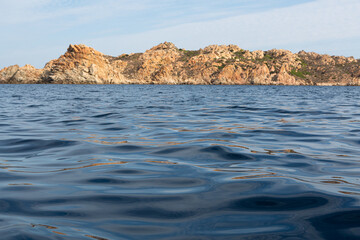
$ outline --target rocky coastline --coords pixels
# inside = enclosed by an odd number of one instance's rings
[[[311,85],[334,86],[360,86],[360,61],[352,57],[332,56],[302,51],[298,53],[293,53],[287,50],[251,51],[245,50],[235,45],[212,45],[199,50],[192,51],[178,48],[172,43],[164,42],[142,53],[125,54],[115,57],[105,55],[90,47],[83,45],[70,45],[66,53],[58,58],[47,63],[43,69],[37,69],[30,65],[23,66],[13,65],[0,70],[0,84],[175,84],[228,85]]]

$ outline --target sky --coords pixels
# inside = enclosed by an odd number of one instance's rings
[[[40,69],[49,61],[58,57],[65,52],[69,44],[86,44],[105,54],[116,56],[125,53],[142,52],[162,42],[169,41],[174,43],[177,47],[187,49],[200,49],[212,44],[235,44],[244,49],[254,50],[287,49],[296,52],[302,50],[334,55],[353,56],[360,59],[360,0],[220,0],[73,0],[0,0],[0,68],[16,64],[22,66],[29,63]]]

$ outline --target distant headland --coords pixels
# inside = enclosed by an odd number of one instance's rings
[[[173,43],[164,42],[142,53],[125,54],[115,57],[105,55],[90,47],[83,45],[70,45],[66,53],[58,58],[47,63],[43,69],[37,69],[29,64],[22,67],[15,65],[0,70],[0,83],[7,84],[193,84],[216,85],[340,85],[344,86],[351,85],[360,85],[360,61],[352,57],[332,56],[302,51],[298,53],[293,53],[287,50],[251,51],[245,50],[235,45],[212,45],[199,50],[186,50],[176,47]]]

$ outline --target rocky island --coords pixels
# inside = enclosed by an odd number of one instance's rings
[[[5,84],[194,84],[217,85],[340,85],[344,86],[351,85],[360,85],[360,61],[352,57],[332,56],[302,51],[295,53],[287,50],[251,51],[245,50],[235,45],[212,45],[199,50],[191,51],[178,48],[172,43],[164,42],[142,53],[125,54],[115,57],[103,54],[90,47],[83,45],[70,45],[66,53],[58,58],[47,63],[43,69],[37,69],[29,64],[22,67],[15,65],[0,70],[0,83]]]

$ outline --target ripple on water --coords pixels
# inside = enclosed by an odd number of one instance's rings
[[[58,140],[54,140],[32,139],[9,139],[7,140],[0,140],[0,157],[4,154],[14,153],[15,154],[21,154],[31,152],[35,152],[53,149],[56,148],[66,148],[71,147],[76,145],[77,143],[76,141]]]
[[[229,204],[228,208],[232,210],[243,211],[258,211],[262,212],[266,211],[275,212],[283,211],[287,212],[296,211],[303,211],[307,209],[317,208],[326,205],[328,201],[326,198],[313,196],[306,196],[292,197],[288,196],[283,198],[275,197],[259,197],[249,198],[238,200],[236,200]]]
[[[225,147],[219,146],[202,147],[196,146],[191,146],[187,147],[175,147],[167,148],[153,152],[151,155],[159,156],[164,157],[170,157],[174,159],[184,160],[188,160],[194,162],[200,163],[204,161],[250,161],[256,159],[250,154],[245,154],[231,151],[230,149]]]
[[[358,204],[360,196],[358,174],[360,167],[359,137],[358,88],[285,87],[259,86],[159,86],[23,85],[1,86],[0,140],[0,227],[1,239],[297,239],[360,239],[360,216]]]

